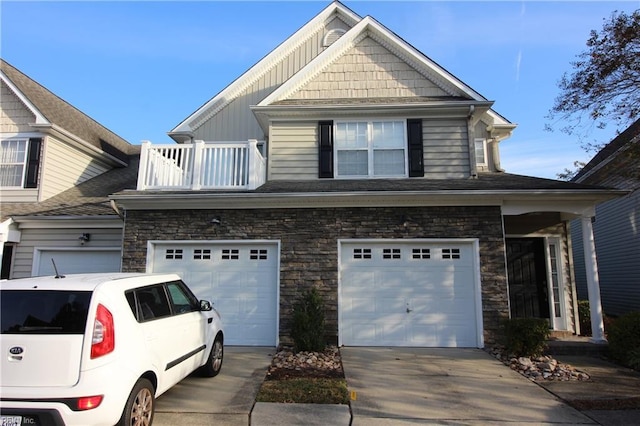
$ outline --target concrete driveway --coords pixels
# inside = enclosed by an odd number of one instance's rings
[[[267,369],[275,352],[275,348],[263,347],[225,347],[225,353],[222,370],[216,378],[205,378],[194,376],[188,377],[158,398],[153,426],[173,426],[177,425],[192,426],[212,425],[216,424],[227,425],[248,425],[251,411],[258,391],[266,374]]]
[[[563,403],[551,394],[514,371],[507,368],[484,351],[477,349],[375,348],[349,348],[341,348],[342,359],[349,390],[355,392],[355,400],[351,401],[352,425],[386,426],[416,424],[475,425],[506,424],[597,424],[576,410]]]

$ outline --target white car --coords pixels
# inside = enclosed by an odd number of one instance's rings
[[[223,359],[223,331],[220,317],[209,301],[199,301],[176,274],[152,274],[112,273],[30,278],[0,281],[1,326],[0,397],[0,426],[49,425],[151,425],[154,415],[156,398],[188,375],[197,370],[205,376],[214,377],[220,372]]]

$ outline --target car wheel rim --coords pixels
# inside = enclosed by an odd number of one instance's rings
[[[132,407],[131,416],[131,426],[147,426],[151,425],[151,419],[153,411],[153,398],[149,389],[143,388],[137,394]]]
[[[213,350],[212,365],[214,370],[217,371],[220,369],[222,362],[223,355],[223,351],[221,343],[217,340],[214,344]]]

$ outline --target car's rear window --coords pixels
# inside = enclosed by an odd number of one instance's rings
[[[2,334],[84,334],[91,295],[91,291],[60,291],[38,290],[3,290],[0,295],[0,325]]]

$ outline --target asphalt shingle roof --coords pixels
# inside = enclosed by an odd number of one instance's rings
[[[131,150],[131,144],[82,112],[27,76],[4,60],[0,59],[0,69],[48,121],[72,133],[95,147],[104,151],[121,160],[126,161]]]
[[[36,203],[3,203],[0,212],[0,221],[5,221],[8,217],[31,216],[45,217],[58,216],[91,216],[114,215],[114,211],[110,206],[108,195],[127,189],[135,189],[137,182],[137,176],[139,161],[139,155],[133,155],[127,159],[129,163],[129,167],[116,168],[95,177],[42,202]]]

